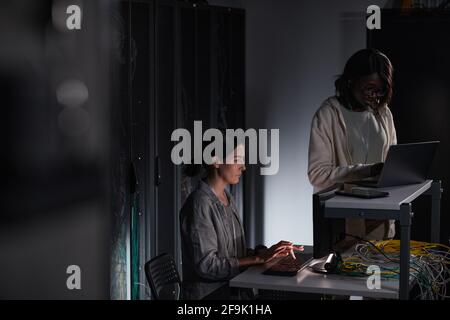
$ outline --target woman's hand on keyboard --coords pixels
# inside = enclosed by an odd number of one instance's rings
[[[262,250],[258,255],[259,259],[260,257],[259,263],[266,263],[271,261],[276,258],[291,255],[295,258],[294,251],[294,250],[303,251],[303,247],[301,246],[296,246],[291,243],[292,242],[284,241],[280,241],[280,242],[276,244],[265,250]]]

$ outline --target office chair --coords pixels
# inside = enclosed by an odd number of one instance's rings
[[[148,261],[145,265],[145,269],[146,277],[151,289],[152,295],[155,300],[176,300],[180,299],[181,291],[181,282],[177,268],[174,260],[168,253],[164,253]]]

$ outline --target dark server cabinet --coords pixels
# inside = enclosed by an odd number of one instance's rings
[[[155,146],[155,183],[156,189],[155,218],[155,225],[153,238],[155,243],[153,254],[150,250],[151,257],[168,251],[177,261],[178,257],[177,248],[177,229],[178,191],[177,176],[179,169],[171,162],[171,151],[173,144],[170,136],[177,126],[176,116],[177,112],[176,73],[176,47],[175,31],[176,25],[175,21],[176,7],[169,2],[157,2],[155,9],[155,22],[156,27],[155,38],[155,113],[155,134],[152,141]]]
[[[238,9],[181,3],[178,7],[179,21],[179,39],[180,43],[179,54],[180,77],[179,86],[179,127],[183,127],[193,133],[194,120],[201,120],[203,131],[209,128],[232,129],[241,128],[245,130],[245,11]],[[181,205],[197,183],[197,179],[189,179],[181,174],[181,199]],[[232,186],[230,191],[235,195],[242,216],[243,200],[243,182],[236,186]]]
[[[130,269],[128,289],[132,299],[145,299],[151,297],[144,271],[144,262],[161,253],[169,253],[175,258],[181,273],[181,252],[179,236],[179,211],[185,199],[197,182],[183,175],[181,167],[173,164],[171,160],[171,151],[175,143],[171,141],[171,134],[177,128],[187,128],[192,134],[195,119],[203,122],[203,131],[209,128],[244,128],[244,80],[245,64],[244,11],[237,9],[231,9],[171,0],[122,1],[121,18],[123,26],[123,55],[125,62],[122,66],[122,116],[127,117],[125,128],[129,128],[126,142],[129,146],[128,154],[123,157],[128,160],[130,187],[128,201],[128,219],[123,219],[130,233],[116,236],[117,242],[123,242],[121,248],[127,247],[127,254],[117,255],[122,257],[121,266],[126,261]],[[124,272],[122,267],[122,276],[113,276],[112,290],[126,290],[116,282],[123,278]],[[243,190],[241,184],[231,190],[242,205]]]
[[[425,11],[419,10],[402,13],[396,10],[383,10],[382,15],[382,26],[381,30],[368,31],[368,46],[379,49],[389,57],[395,69],[394,78],[394,95],[390,106],[393,114],[399,143],[403,143],[433,140],[441,140],[430,174],[430,178],[442,180],[444,190],[449,187],[450,179],[450,127],[447,123],[450,115],[450,44],[449,40],[450,20],[450,11]],[[429,200],[424,198],[416,204],[414,209],[415,215],[413,224],[412,237],[416,239],[429,240]],[[441,214],[441,242],[448,244],[450,232],[450,217],[445,214]],[[446,213],[449,209],[449,201],[444,192],[442,200],[441,212]]]

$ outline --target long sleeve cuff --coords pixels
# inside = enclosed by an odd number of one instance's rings
[[[230,267],[230,278],[235,276],[240,273],[239,268],[239,262],[237,258],[231,258],[229,259]]]

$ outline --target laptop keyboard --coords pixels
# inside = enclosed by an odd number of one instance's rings
[[[313,257],[309,254],[301,254],[297,255],[295,259],[290,255],[283,258],[276,262],[263,272],[263,274],[270,275],[291,276],[296,275],[299,270],[303,268],[308,261]]]
[[[278,271],[297,272],[302,266],[302,264],[296,259],[295,259],[291,256],[287,256],[278,261],[272,266],[269,269],[273,271]]]

